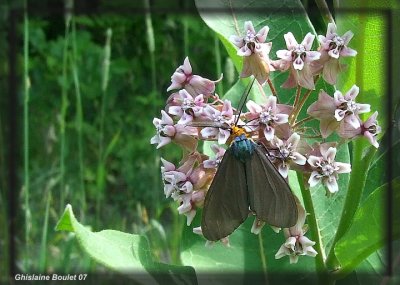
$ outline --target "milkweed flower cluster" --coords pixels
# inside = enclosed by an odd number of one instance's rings
[[[161,168],[165,196],[178,202],[178,212],[187,217],[187,225],[191,225],[198,209],[203,207],[206,195],[225,152],[226,146],[232,142],[231,129],[236,124],[245,128],[247,137],[256,143],[264,145],[266,150],[265,154],[283,177],[288,180],[289,169],[304,173],[308,180],[308,187],[323,185],[329,197],[341,190],[338,183],[341,174],[351,172],[351,164],[338,161],[337,153],[340,146],[335,142],[329,142],[329,137],[334,131],[345,142],[360,137],[365,137],[375,147],[379,146],[377,136],[381,130],[377,121],[378,112],[374,112],[367,120],[363,121],[359,115],[370,112],[370,105],[356,102],[356,98],[360,91],[356,85],[344,93],[338,90],[331,94],[323,90],[319,91],[318,99],[308,107],[307,112],[311,119],[317,119],[320,124],[319,130],[313,130],[311,139],[303,120],[296,120],[302,106],[299,98],[294,105],[279,103],[276,96],[267,96],[262,104],[250,100],[245,104],[247,111],[235,109],[229,100],[224,100],[215,92],[216,86],[222,79],[212,80],[195,74],[187,56],[173,74],[167,91],[171,91],[160,117],[152,120],[157,132],[150,142],[160,148],[172,142],[182,147],[184,151],[183,160],[176,165],[162,158]],[[275,60],[270,58],[272,43],[267,41],[269,29],[266,25],[257,32],[249,21],[244,24],[245,31],[243,35],[230,36],[230,41],[244,59],[241,77],[253,77],[260,85],[273,84],[269,78],[270,72],[288,73],[287,79],[281,88],[304,88],[309,90],[308,95],[315,89],[316,82],[320,76],[329,84],[334,84],[343,67],[339,61],[342,57],[355,56],[357,52],[347,47],[353,35],[350,31],[341,36],[336,33],[336,25],[328,24],[328,30],[325,36],[318,36],[320,46],[313,51],[314,35],[308,32],[300,43],[291,32],[285,34],[286,49],[278,49]],[[291,263],[297,262],[299,256],[303,255],[314,256],[318,253],[313,249],[314,242],[305,237],[306,227],[306,212],[298,201],[298,223],[289,229],[283,229],[286,240],[276,254],[276,259],[288,255]],[[198,141],[215,141],[211,146],[212,156],[206,155],[198,146]],[[260,232],[266,221],[255,220],[251,231],[256,234]],[[196,227],[192,230],[198,234],[202,233],[201,227]],[[220,241],[229,246],[229,236]]]

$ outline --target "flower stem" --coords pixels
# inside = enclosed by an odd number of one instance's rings
[[[294,129],[295,129],[305,123],[311,120],[316,119],[314,118],[309,116],[295,123],[292,127]]]
[[[322,242],[322,239],[320,233],[312,199],[310,189],[306,185],[303,174],[299,172],[296,172],[300,187],[304,203],[305,208],[307,215],[307,219],[309,226],[309,230],[311,234],[311,238],[315,243],[315,248],[318,253],[315,258],[316,269],[319,278],[320,284],[331,284],[328,279],[329,277],[325,265],[325,261],[326,257]]]
[[[277,98],[277,102],[279,102],[279,100],[278,95],[273,83],[269,77],[267,80],[267,82],[270,88],[273,95]]]
[[[24,43],[23,47],[24,69],[24,93],[23,116],[24,123],[23,126],[24,130],[23,134],[24,142],[24,190],[24,201],[25,223],[25,252],[30,252],[29,245],[29,237],[31,225],[30,224],[31,215],[29,202],[30,198],[30,184],[29,161],[29,104],[30,94],[29,71],[29,21],[27,11],[27,0],[24,0]],[[25,271],[29,272],[29,256],[24,254],[24,261]]]
[[[293,104],[294,108],[297,108],[297,105],[299,101],[301,93],[301,89],[302,89],[300,85],[298,85],[296,90],[295,99]]]
[[[371,147],[365,152],[365,143],[361,140],[353,141],[353,146],[352,169],[349,184],[345,201],[339,224],[329,253],[326,262],[327,268],[330,270],[337,270],[340,266],[339,262],[336,257],[334,251],[336,243],[337,243],[347,230],[352,221],[361,199],[363,189],[365,185],[369,166],[376,151],[375,147]],[[363,155],[364,151],[365,155]]]
[[[326,24],[331,23],[335,23],[335,22],[332,15],[329,10],[329,8],[325,0],[315,0],[317,6],[320,11],[323,18]]]
[[[263,243],[262,230],[258,235],[259,244],[260,252],[261,261],[263,273],[265,278],[265,284],[268,284],[267,268],[267,264],[265,251],[264,248]]]

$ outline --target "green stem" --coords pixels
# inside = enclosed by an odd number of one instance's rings
[[[333,19],[332,15],[329,10],[329,8],[325,0],[315,0],[315,2],[317,6],[320,11],[323,18],[326,24],[331,23],[335,23],[334,19]]]
[[[316,267],[318,274],[322,280],[326,280],[326,270],[324,262],[326,257],[322,242],[322,239],[320,233],[312,199],[310,189],[306,188],[306,183],[304,180],[303,174],[297,171],[297,176],[299,183],[304,203],[305,208],[307,215],[307,219],[312,240],[315,241],[315,248],[318,253],[316,257],[315,256]]]
[[[99,225],[101,205],[102,199],[104,192],[106,181],[106,172],[105,161],[106,159],[104,151],[104,126],[105,116],[107,101],[107,90],[109,78],[109,74],[111,51],[111,43],[112,31],[109,27],[106,32],[106,40],[104,48],[104,53],[102,73],[102,83],[101,87],[102,91],[101,106],[100,120],[99,141],[98,163],[97,168],[97,180],[96,203],[96,225]]]
[[[295,131],[296,128],[309,121],[315,119],[315,118],[309,116],[305,118],[295,123],[292,127]]]
[[[270,88],[271,92],[277,99],[277,103],[279,103],[279,100],[278,95],[273,83],[269,77],[268,76],[267,82]]]
[[[82,100],[81,96],[80,89],[79,77],[77,67],[77,59],[76,36],[76,29],[74,17],[73,16],[71,20],[72,24],[72,58],[71,62],[72,74],[75,88],[76,98],[76,124],[78,144],[78,150],[79,172],[79,188],[81,195],[81,199],[82,211],[85,212],[86,206],[86,195],[84,187],[84,174],[83,151],[83,140],[82,135],[83,115]]]
[[[25,252],[30,252],[29,245],[30,223],[30,216],[31,218],[29,199],[30,201],[30,184],[29,161],[29,108],[30,90],[29,67],[29,21],[27,11],[27,0],[25,0],[24,3],[24,70],[24,102],[23,106],[24,130],[24,194],[25,228]],[[24,258],[25,271],[29,272],[29,256],[25,253]]]
[[[216,63],[217,77],[218,78],[221,76],[222,72],[222,66],[220,48],[220,42],[218,37],[216,33],[214,35],[214,47]],[[217,86],[218,94],[222,95],[223,93],[223,86],[221,81]]]
[[[264,248],[263,238],[262,235],[262,230],[258,235],[258,239],[259,243],[260,253],[262,268],[264,275],[265,279],[265,283],[268,284],[267,266],[266,255]]]
[[[67,76],[67,60],[69,40],[70,17],[68,13],[65,18],[65,29],[63,49],[63,56],[62,75],[61,98],[60,124],[60,211],[64,210],[65,204],[64,205],[65,198],[65,152],[66,138],[65,133],[66,119],[66,115],[69,104],[68,99]]]
[[[353,219],[355,213],[358,208],[366,181],[369,166],[376,151],[375,147],[369,147],[364,156],[363,154],[365,150],[365,143],[361,140],[353,141],[353,146],[352,169],[348,189],[339,223],[331,248],[326,261],[327,268],[331,271],[336,271],[341,267],[335,255],[334,249],[336,244],[347,230]]]

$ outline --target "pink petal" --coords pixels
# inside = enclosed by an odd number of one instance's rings
[[[327,35],[327,37],[333,34],[335,34],[337,29],[335,24],[333,23],[329,23],[327,29],[326,37]]]
[[[320,163],[321,159],[320,158],[316,156],[310,155],[307,160],[307,161],[310,165],[311,166],[315,168],[317,168],[319,163]]]
[[[265,109],[269,108],[269,107],[274,111],[276,110],[276,106],[277,98],[274,96],[268,96],[267,98],[267,102],[265,104]]]
[[[162,130],[165,135],[169,137],[173,137],[175,135],[176,131],[174,126],[168,126],[168,125],[164,127],[163,130]]]
[[[286,114],[276,114],[276,116],[275,123],[278,124],[283,124],[288,122],[288,117],[290,117]]]
[[[355,85],[353,85],[350,90],[346,93],[344,97],[346,98],[344,99],[350,100],[348,99],[352,99],[354,100],[359,93],[359,87]]]
[[[264,129],[264,135],[267,140],[270,141],[274,138],[275,131],[274,128],[270,127],[271,126],[266,126]]]
[[[193,75],[190,80],[189,83],[193,88],[196,92],[196,94],[209,94],[214,92],[215,90],[215,84],[214,82],[210,80],[197,75]]]
[[[309,51],[311,49],[313,41],[314,41],[315,37],[315,35],[310,34],[312,33],[307,33],[307,34],[303,40],[301,44],[304,46],[307,51]]]
[[[160,136],[160,141],[157,147],[157,149],[158,149],[171,142],[171,138],[169,137],[164,137]]]
[[[233,35],[229,37],[229,41],[239,48],[243,47],[244,43],[243,38],[236,35]]]
[[[254,34],[256,34],[254,27],[251,21],[246,21],[244,24],[244,28],[246,32],[249,31]]]
[[[183,114],[184,113],[181,107],[179,106],[170,106],[168,109],[168,113],[172,114],[170,115],[175,115],[179,117],[181,117]]]
[[[249,100],[246,104],[247,109],[252,113],[256,113],[257,114],[262,112],[262,107],[253,101],[251,100]]]
[[[341,38],[343,39],[344,43],[344,45],[347,45],[350,41],[354,35],[351,31],[347,31]]]
[[[321,134],[323,138],[327,138],[330,134],[339,127],[339,123],[337,121],[333,116],[332,119],[324,119],[320,121],[320,128]]]
[[[277,57],[287,61],[291,61],[291,51],[285,50],[278,50],[276,53]]]
[[[347,163],[335,162],[335,166],[338,167],[337,173],[350,173],[351,171],[351,165]]]
[[[287,178],[288,174],[289,168],[288,164],[284,163],[286,164],[280,164],[278,168],[279,173],[281,174],[283,178]]]
[[[325,179],[324,183],[325,185],[328,189],[330,193],[334,193],[338,192],[339,188],[338,190],[338,185],[336,179],[337,178],[331,177],[327,178],[329,179]]]
[[[288,34],[284,34],[284,38],[287,46],[287,49],[290,50],[297,46],[298,44],[295,38],[294,39],[294,35],[290,32],[286,33]]]
[[[304,249],[304,247],[309,247],[315,245],[315,243],[316,242],[312,241],[305,236],[301,236],[300,238],[299,236],[299,241],[302,245]]]
[[[192,74],[192,68],[188,57],[186,57],[184,61],[184,63],[182,67],[183,70],[186,75],[188,75]]]
[[[305,165],[307,160],[306,157],[305,157],[299,153],[298,152],[294,152],[293,155],[294,158],[292,158],[293,162],[299,165]]]
[[[294,133],[288,138],[287,143],[288,144],[293,144],[291,145],[295,148],[297,145],[300,139],[300,136],[296,133]]]
[[[355,56],[357,55],[357,51],[352,49],[345,46],[344,46],[340,52],[340,56],[346,57],[349,56]]]
[[[333,118],[336,107],[334,103],[334,99],[325,92],[325,91],[321,90],[319,94],[318,99],[315,103],[311,104],[308,109],[307,112],[310,116],[321,119],[327,118],[331,119]]]
[[[377,120],[376,119],[378,115],[378,113],[376,110],[366,121],[364,124],[364,127],[367,128],[371,127],[372,126],[377,124]]]
[[[167,88],[167,92],[171,90],[178,89],[182,88],[183,86],[182,84],[176,81],[172,81],[171,85]]]
[[[175,165],[172,163],[162,158],[161,157],[161,161],[163,165],[164,169],[164,171],[167,171],[165,172],[175,170]]]
[[[352,114],[348,116],[347,116],[344,118],[344,122],[351,125],[352,127],[356,129],[360,128],[361,124],[360,126],[360,121],[359,117],[353,114]]]
[[[320,59],[321,55],[321,53],[317,51],[308,51],[307,53],[306,51],[306,56],[305,61],[308,62],[314,61]]]
[[[178,124],[186,125],[187,124],[192,121],[193,121],[193,119],[192,115],[189,114],[185,112],[183,112],[183,114],[179,121],[178,120]]]
[[[158,118],[154,118],[153,120],[153,124],[157,129],[158,125],[159,127],[161,123],[161,120]]]
[[[370,112],[370,104],[357,104],[358,109],[358,113],[363,113]]]
[[[361,128],[355,128],[350,125],[345,123],[341,123],[340,125],[339,132],[338,132],[340,136],[344,138],[349,139],[361,134]]]
[[[167,125],[172,125],[173,123],[173,121],[171,117],[163,110],[161,110],[162,117],[161,119],[161,123]]]
[[[336,84],[337,78],[338,73],[339,75],[340,69],[340,64],[338,60],[333,58],[330,58],[323,66],[323,76],[324,80],[328,82],[330,84]]]
[[[364,137],[366,137],[371,144],[372,145],[376,148],[380,147],[379,146],[379,144],[376,139],[376,136],[373,135],[369,132],[367,131],[363,133]]]
[[[264,43],[266,39],[267,35],[269,31],[269,27],[268,26],[264,26],[257,34],[257,38],[260,43]]]
[[[301,86],[311,90],[314,90],[315,88],[313,75],[309,66],[305,65],[307,66],[304,66],[303,70],[302,70],[297,73],[298,75],[298,84]]]
[[[201,135],[206,138],[208,138],[216,136],[218,133],[218,129],[210,127],[206,127],[201,130]]]
[[[329,147],[327,151],[326,152],[321,149],[321,153],[325,159],[326,159],[331,162],[334,161],[336,155],[337,149],[333,147]]]
[[[218,142],[220,144],[225,144],[226,142],[230,136],[230,131],[222,129],[219,129]]]

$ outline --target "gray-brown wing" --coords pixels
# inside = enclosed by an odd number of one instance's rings
[[[245,221],[249,213],[249,206],[244,164],[234,157],[230,149],[228,149],[225,154],[220,164],[216,174],[205,198],[201,224],[202,232],[206,239],[213,241],[219,240],[229,235]]]
[[[294,195],[293,195],[288,184],[267,157],[261,146],[255,144],[255,151],[251,158],[245,164],[247,184],[248,186],[250,209],[256,213],[257,218],[271,225],[278,227],[283,227],[287,228],[296,225],[298,214]]]

